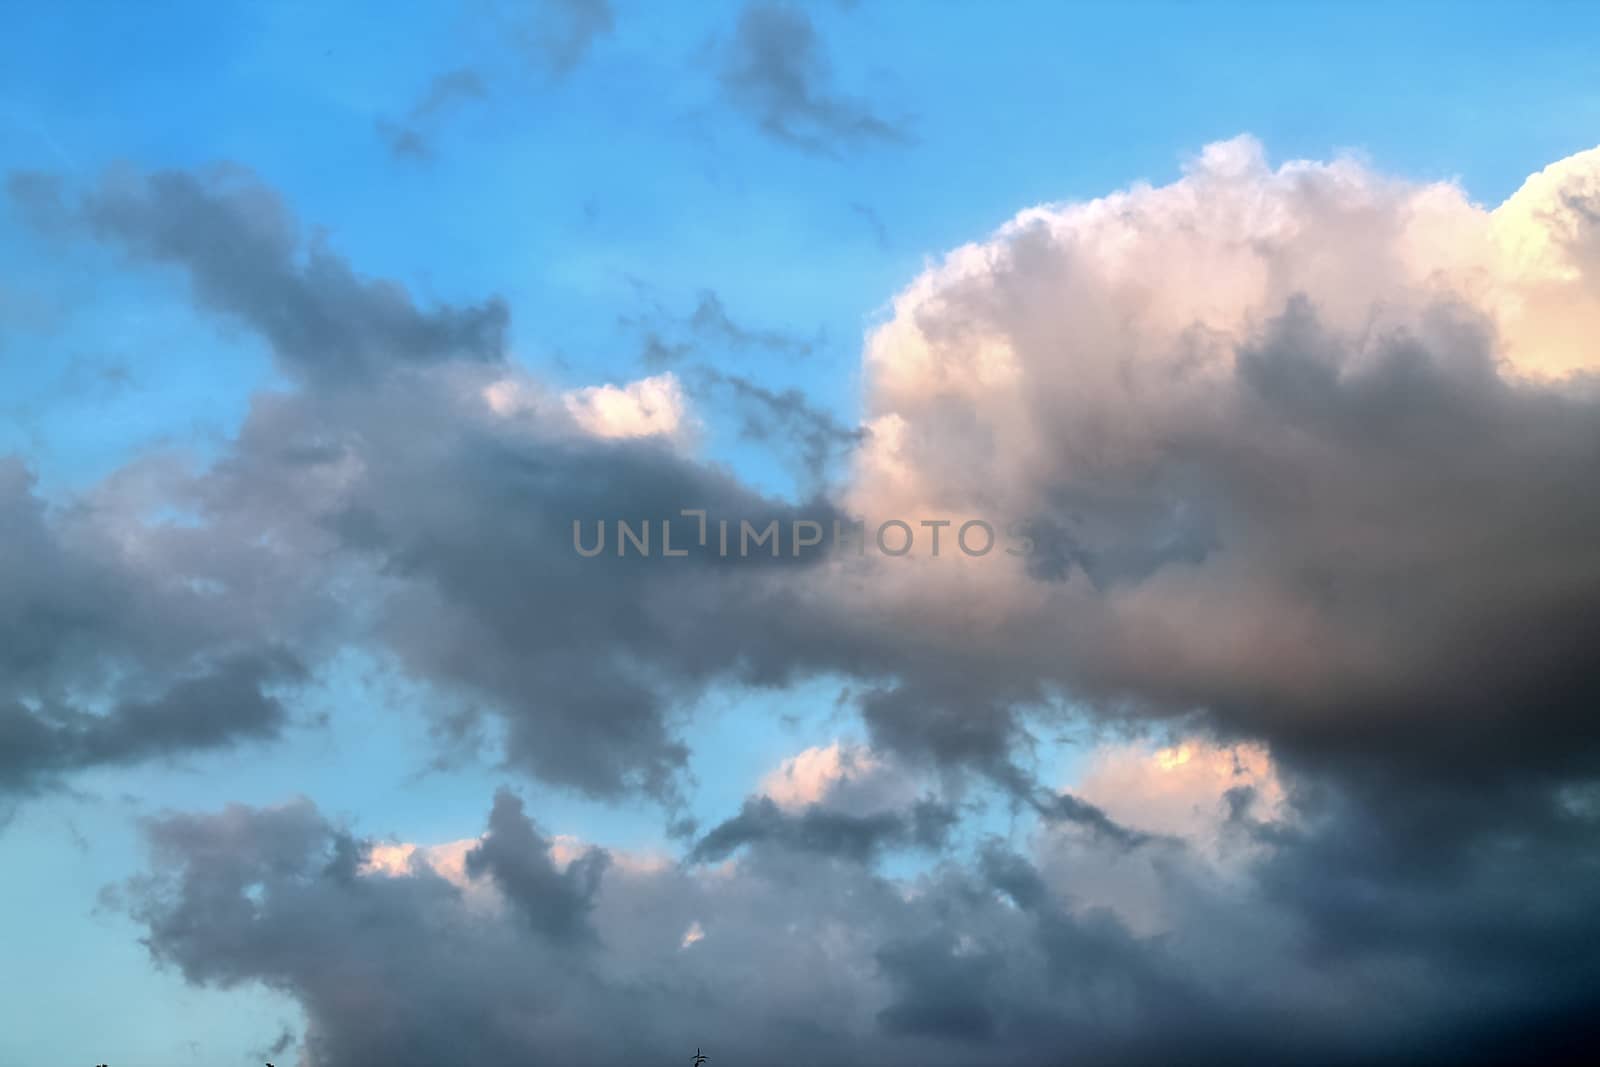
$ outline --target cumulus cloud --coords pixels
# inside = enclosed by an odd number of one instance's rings
[[[864,437],[842,498],[799,506],[765,497],[671,439],[686,415],[671,377],[561,394],[509,367],[498,302],[426,308],[311,241],[272,195],[241,175],[123,175],[82,197],[24,182],[50,233],[83,233],[188,274],[198,306],[259,332],[290,384],[258,395],[235,439],[204,469],[141,460],[66,508],[46,508],[18,465],[0,469],[0,517],[18,550],[0,558],[0,699],[11,790],[94,766],[270,736],[282,726],[284,690],[338,646],[372,648],[462,714],[439,720],[449,730],[493,722],[507,768],[606,797],[640,789],[673,804],[687,756],[673,716],[714,685],[778,686],[821,672],[848,677],[870,744],[801,753],[674,862],[637,865],[545,830],[506,792],[459,863],[398,861],[303,804],[156,819],[152,870],[128,888],[153,953],[199,983],[266,982],[305,1006],[304,1058],[317,1065],[568,1058],[608,1064],[732,1034],[724,1056],[874,1063],[1269,1061],[1578,1060],[1570,1040],[1595,1007],[1596,773],[1594,626],[1600,613],[1600,434],[1594,332],[1597,153],[1565,160],[1490,211],[1451,186],[1394,180],[1355,162],[1267,164],[1259,145],[1240,139],[1207,148],[1175,183],[1031,210],[917,277],[866,341]],[[1025,520],[1032,555],[722,559],[698,546],[674,566],[573,553],[571,519],[675,518],[684,507],[781,521],[852,514]],[[1003,841],[955,833],[966,809],[917,783],[977,774],[1030,822]],[[1048,730],[1087,723],[1105,745],[1064,792],[1037,782],[1028,752]],[[883,858],[909,848],[932,853],[926,874],[891,879]],[[469,886],[491,886],[498,907],[472,905]]]
[[[866,348],[869,435],[847,503],[856,512],[1015,515],[1031,522],[1038,550],[1012,574],[927,563],[873,590],[901,618],[941,619],[934,606],[961,599],[969,613],[1014,621],[1002,632],[964,636],[965,686],[1038,678],[1118,714],[1202,712],[1221,728],[1291,751],[1379,758],[1443,773],[1504,768],[1513,743],[1523,765],[1575,771],[1589,764],[1586,721],[1599,683],[1580,640],[1600,602],[1600,574],[1592,548],[1600,514],[1585,487],[1596,459],[1594,357],[1545,346],[1516,311],[1536,288],[1524,259],[1505,253],[1510,229],[1550,225],[1546,239],[1566,249],[1582,247],[1582,215],[1534,207],[1563,197],[1537,181],[1492,212],[1474,205],[1455,186],[1400,183],[1348,161],[1269,166],[1252,140],[1210,146],[1175,184],[1025,211],[987,242],[960,249],[908,287]],[[1600,155],[1587,153],[1557,171],[1563,188],[1582,190]],[[1583,322],[1588,298],[1570,287],[1569,322]],[[920,730],[908,713],[884,719],[885,730]]]
[[[681,388],[675,376],[667,373],[618,386],[610,384],[583,388],[565,393],[562,398],[567,411],[582,428],[600,437],[625,438],[675,434],[683,423],[685,403]]]
[[[858,810],[892,807],[895,802],[909,799],[914,786],[908,777],[877,756],[866,746],[835,740],[828,745],[808,748],[784,760],[760,780],[759,792],[788,812],[827,802]]]
[[[1529,1055],[1560,1054],[1547,1031],[1517,1030],[1530,991],[1510,941],[1468,950],[1495,980],[1425,937],[1309,946],[1300,932],[1308,898],[1279,896],[1276,863],[1317,862],[1305,839],[1273,845],[1273,863],[1226,884],[1170,844],[1123,878],[1125,888],[1145,881],[1167,909],[1161,926],[1144,931],[1079,887],[1083,872],[1113,871],[1126,854],[1048,832],[1024,854],[993,840],[918,877],[892,880],[855,858],[818,854],[803,840],[774,841],[722,866],[617,867],[600,861],[555,864],[551,843],[504,792],[496,800],[473,864],[519,906],[486,912],[425,863],[375,871],[369,846],[301,800],[281,808],[159,817],[148,824],[152,866],[123,893],[153,955],[202,985],[262,982],[297,999],[307,1015],[301,1056],[316,1067],[377,1062],[424,1064],[448,1055],[493,1061],[541,1055],[620,1064],[698,1042],[732,1058],[761,1059],[762,1050],[862,1064],[1052,1062],[1069,1053],[1080,1062],[1415,1062],[1422,1049],[1446,1062],[1494,1062],[1514,1047]],[[1442,906],[1465,888],[1422,883],[1403,890]],[[1567,957],[1573,983],[1594,970],[1579,954]],[[1555,917],[1513,921],[1518,940]],[[1552,1017],[1574,1018],[1575,1002],[1551,1000]],[[1441,923],[1469,921],[1451,905]]]
[[[572,518],[677,517],[683,507],[786,521],[798,512],[663,444],[686,418],[675,376],[552,394],[503,367],[503,306],[416,308],[392,282],[364,279],[330,249],[299,250],[296,224],[276,198],[245,176],[123,175],[80,199],[87,232],[190,273],[198,303],[256,327],[303,389],[259,397],[229,456],[185,490],[213,516],[190,540],[274,525],[282,542],[360,580],[348,590],[380,608],[377,638],[411,671],[504,717],[513,760],[566,783],[667,792],[684,754],[663,723],[667,709],[716,679],[776,682],[818,669],[856,674],[874,746],[910,759],[966,764],[1029,791],[1013,760],[1029,718],[1087,711],[1118,717],[1199,715],[1208,729],[1265,744],[1282,761],[1376,761],[1405,772],[1575,775],[1587,767],[1586,706],[1598,687],[1581,639],[1597,602],[1592,378],[1530,333],[1521,309],[1563,285],[1582,320],[1587,178],[1593,153],[1552,169],[1491,213],[1451,186],[1397,182],[1349,161],[1269,167],[1253,141],[1210,146],[1176,184],[1026,211],[987,242],[961,249],[910,285],[866,346],[868,426],[843,503],[855,514],[1025,518],[1036,550],[1028,559],[842,559],[730,569],[699,552],[682,568],[587,564],[568,551]]]
[[[134,464],[94,492],[120,508],[85,508],[77,522],[44,523],[24,490],[12,494],[26,552],[16,585],[14,677],[28,683],[6,720],[30,740],[7,781],[33,780],[35,766],[71,767],[83,761],[40,706],[47,674],[76,648],[93,670],[112,664],[116,641],[149,642],[165,631],[128,616],[127,559],[145,561],[137,580],[172,604],[157,604],[206,655],[273,642],[298,651],[312,668],[340,641],[375,649],[436,691],[438,708],[474,710],[441,720],[446,730],[471,731],[486,717],[499,723],[508,759],[552,781],[610,795],[637,789],[670,799],[686,754],[667,723],[670,712],[715,679],[773,683],[848,654],[848,642],[784,575],[813,563],[785,558],[735,571],[699,545],[682,567],[584,560],[573,550],[572,523],[674,517],[685,507],[789,525],[798,509],[763,496],[675,447],[686,409],[673,375],[556,394],[506,366],[500,338],[507,314],[499,302],[420,311],[393,282],[360,277],[335,251],[298,246],[299,225],[277,198],[245,174],[217,176],[122,174],[80,198],[79,232],[189,272],[197,305],[258,330],[295,387],[261,392],[222,458],[198,473]],[[211,659],[174,650],[165,669],[197,674]],[[39,577],[64,568],[66,579],[31,593]],[[181,525],[147,521],[165,508],[183,513]],[[271,734],[254,712],[247,734]],[[824,504],[806,517],[829,521]],[[7,486],[26,485],[19,466]]]
[[[1273,822],[1285,813],[1287,800],[1284,789],[1266,750],[1255,744],[1224,746],[1200,737],[1161,747],[1134,743],[1097,747],[1076,785],[1077,793],[1123,825],[1146,833],[1177,835],[1191,842],[1213,844],[1230,821],[1246,808],[1254,819]]]

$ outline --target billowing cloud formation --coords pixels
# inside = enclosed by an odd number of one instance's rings
[[[639,380],[620,387],[613,385],[587,387],[569,392],[563,399],[568,412],[582,429],[598,436],[620,438],[672,434],[678,430],[685,416],[683,395],[676,378],[668,373]]]
[[[1594,753],[1593,706],[1600,684],[1585,638],[1600,610],[1600,502],[1587,488],[1600,456],[1595,349],[1567,346],[1592,319],[1595,275],[1581,275],[1597,218],[1570,207],[1589,195],[1600,151],[1551,169],[1493,213],[1470,204],[1455,186],[1397,183],[1349,162],[1268,167],[1251,140],[1211,146],[1176,184],[1022,213],[990,242],[961,249],[898,297],[894,317],[867,344],[869,437],[850,505],[883,513],[996,514],[1030,519],[1038,546],[1023,573],[972,580],[969,567],[922,565],[887,612],[924,619],[959,595],[969,614],[1006,621],[966,636],[964,676],[1036,677],[1118,713],[1205,713],[1223,730],[1308,754],[1380,759],[1443,775],[1589,771]]]
[[[226,748],[236,742],[276,738],[293,718],[284,700],[305,677],[305,660],[335,636],[331,599],[316,588],[317,568],[305,566],[293,547],[266,539],[240,540],[231,521],[209,531],[182,520],[193,499],[157,489],[188,484],[186,476],[159,458],[131,466],[70,507],[52,507],[37,494],[30,473],[15,459],[0,459],[0,627],[0,799],[52,786],[76,770]]]
[[[362,277],[334,250],[299,241],[300,227],[275,195],[236,167],[209,175],[120,173],[70,204],[59,189],[50,197],[75,231],[188,274],[198,308],[257,330],[294,388],[261,392],[222,459],[197,474],[176,461],[135,463],[52,524],[27,492],[27,472],[16,466],[6,484],[23,549],[11,612],[20,636],[8,645],[6,732],[21,739],[4,773],[7,787],[80,765],[222,744],[230,707],[207,734],[168,728],[161,743],[93,741],[103,727],[55,710],[43,685],[75,654],[77,689],[141,649],[167,628],[128,611],[144,595],[151,617],[185,627],[182,648],[151,647],[166,674],[190,680],[226,651],[277,664],[297,653],[311,669],[342,642],[376,650],[436,690],[442,722],[464,742],[495,733],[510,761],[552,781],[613,795],[633,788],[670,798],[685,751],[666,723],[673,706],[719,678],[774,684],[811,665],[843,662],[852,652],[786,574],[813,565],[785,557],[734,569],[692,541],[687,561],[584,559],[573,550],[573,524],[677,518],[684,507],[790,525],[796,506],[764,497],[676,447],[687,409],[673,375],[552,394],[505,365],[502,336],[508,313],[501,302],[419,309],[396,283]],[[241,736],[276,732],[276,706],[240,702]],[[833,512],[824,502],[805,515],[827,523]],[[31,193],[20,202],[36,216],[45,210]],[[158,696],[149,686],[132,694],[145,704]]]
[[[1079,796],[1103,808],[1107,816],[1132,829],[1146,833],[1178,835],[1196,842],[1219,838],[1228,821],[1246,804],[1257,821],[1275,821],[1283,813],[1287,797],[1266,752],[1258,745],[1217,746],[1202,740],[1188,740],[1157,749],[1142,745],[1107,746],[1096,750],[1078,785]]]
[[[1073,830],[1042,830],[1025,854],[992,840],[920,877],[892,880],[850,854],[819,852],[805,836],[764,836],[741,858],[713,867],[611,863],[602,849],[562,856],[508,793],[499,795],[483,837],[465,855],[468,880],[492,880],[508,907],[484,909],[455,875],[414,858],[403,868],[373,866],[367,846],[301,801],[282,808],[165,817],[149,823],[153,873],[130,881],[125,897],[155,956],[202,985],[260,981],[298,999],[308,1016],[302,1062],[319,1067],[374,1063],[501,1062],[540,1057],[622,1065],[700,1044],[741,1063],[780,1057],[854,1064],[1118,1063],[1201,1062],[1499,1062],[1511,1051],[1533,1058],[1576,1052],[1535,1024],[1576,1020],[1595,963],[1568,951],[1542,985],[1515,946],[1562,915],[1506,919],[1493,946],[1455,939],[1481,871],[1464,884],[1392,883],[1384,906],[1441,907],[1440,917],[1372,915],[1384,935],[1400,924],[1417,936],[1364,938],[1340,945],[1305,939],[1301,925],[1322,901],[1279,893],[1282,865],[1321,862],[1316,833],[1270,844],[1271,862],[1221,872],[1175,839],[1130,852]],[[1545,906],[1578,906],[1580,896],[1561,890]]]
[[[293,684],[339,647],[370,649],[425,686],[458,741],[493,735],[509,768],[607,797],[637,789],[673,801],[687,754],[671,722],[713,684],[779,685],[823,671],[848,677],[872,747],[802,755],[671,865],[636,865],[548,836],[508,793],[450,874],[366,848],[307,805],[156,821],[154,874],[131,888],[153,951],[202,983],[268,982],[306,1006],[305,1056],[315,1066],[550,1058],[622,1063],[729,1034],[728,1058],[898,1063],[1579,1059],[1569,1040],[1596,1008],[1597,774],[1600,677],[1587,640],[1600,614],[1600,407],[1594,350],[1598,153],[1559,163],[1491,212],[1450,186],[1397,182],[1350,161],[1272,167],[1247,140],[1209,147],[1173,185],[1033,210],[916,279],[866,345],[866,434],[842,502],[768,500],[691,452],[674,378],[563,393],[527,380],[506,358],[501,304],[424,307],[314,242],[247,175],[122,175],[74,201],[58,183],[24,181],[21,198],[48,233],[82,233],[188,274],[198,306],[259,333],[290,386],[259,394],[236,438],[208,468],[143,459],[65,508],[45,508],[18,466],[0,486],[0,517],[23,550],[0,559],[0,702],[6,790],[32,790],[87,766],[204,750],[281,729]],[[700,545],[672,563],[574,553],[571,520],[675,519],[686,506],[737,519],[830,519],[842,505],[859,515],[1028,521],[1032,555],[720,559]],[[1040,786],[1026,757],[1043,730],[1086,723],[1117,735],[1066,793]],[[1027,823],[1004,844],[963,823],[965,782],[977,771]],[[889,878],[883,858],[933,863],[923,876]],[[1149,733],[1182,735],[1165,752],[1144,747]]]
[[[1453,186],[1409,186],[1345,162],[1268,168],[1251,141],[1209,147],[1177,184],[1024,213],[987,244],[963,249],[909,287],[867,346],[869,434],[846,502],[859,514],[1020,517],[1032,524],[1030,558],[850,559],[729,567],[700,550],[680,567],[579,560],[569,549],[572,519],[670,518],[689,506],[736,518],[797,517],[674,446],[684,404],[672,376],[550,395],[504,369],[499,304],[419,310],[392,282],[364,279],[330,249],[298,246],[293,218],[248,176],[120,175],[67,209],[89,233],[189,273],[199,305],[256,328],[301,389],[259,397],[230,454],[204,475],[146,490],[203,517],[185,541],[277,547],[316,574],[340,573],[347,612],[411,671],[499,718],[513,763],[601,793],[638,785],[666,795],[683,753],[665,726],[665,710],[717,679],[775,682],[815,669],[855,673],[869,683],[860,704],[879,747],[1012,778],[1024,719],[1062,708],[1163,717],[1199,713],[1212,730],[1264,743],[1282,758],[1444,776],[1585,775],[1591,762],[1589,705],[1598,685],[1583,639],[1598,603],[1595,393],[1581,353],[1550,340],[1559,295],[1580,324],[1589,313],[1587,203],[1594,154],[1552,168],[1494,213],[1472,206]],[[301,580],[257,618],[295,620],[326,584]],[[211,589],[178,553],[168,554],[167,586]]]
[[[842,806],[856,811],[891,807],[910,798],[915,788],[911,781],[864,746],[836,740],[826,746],[809,748],[787,759],[761,780],[760,792],[781,808],[791,811],[822,803]]]

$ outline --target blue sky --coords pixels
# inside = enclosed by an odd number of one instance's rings
[[[630,381],[662,370],[644,356],[650,334],[691,348],[680,373],[704,427],[704,456],[762,494],[796,498],[807,492],[783,449],[747,439],[731,392],[695,377],[694,366],[804,398],[844,428],[862,418],[862,341],[897,292],[948,250],[985,237],[1022,208],[1175,179],[1205,144],[1248,132],[1275,161],[1353,154],[1404,180],[1457,180],[1473,200],[1494,206],[1543,165],[1594,145],[1600,125],[1600,86],[1593,74],[1600,11],[1577,5],[1416,5],[821,3],[804,7],[825,62],[816,85],[894,131],[800,146],[765,131],[718,78],[744,5],[615,2],[610,21],[564,65],[540,50],[537,4],[10,4],[0,34],[0,172],[51,171],[77,190],[117,173],[246,166],[360,274],[399,280],[421,304],[469,303],[497,293],[510,305],[509,358],[556,389]],[[335,659],[294,702],[293,725],[279,742],[86,772],[55,791],[18,800],[0,834],[0,1061],[21,1064],[247,1064],[301,1018],[294,997],[246,981],[232,991],[196,990],[148,960],[139,923],[101,898],[144,862],[135,820],[158,811],[273,804],[300,793],[364,833],[434,843],[478,834],[489,794],[512,781],[547,829],[630,849],[676,849],[657,804],[586,796],[481,758],[430,771],[439,747],[423,709],[439,696],[417,681],[390,677],[358,647]],[[181,271],[30,227],[9,200],[0,218],[0,452],[23,456],[43,498],[65,504],[141,454],[176,449],[200,466],[227,451],[258,389],[292,387],[260,335],[197,309]],[[703,693],[682,737],[692,753],[685,812],[707,827],[721,820],[787,755],[866,733],[833,700],[852,680],[826,672],[786,688],[715,687]],[[1033,757],[1043,776],[1060,782],[1078,766],[1079,747],[1048,740]],[[380,129],[409,123],[429,146],[426,159],[396,154]],[[477,88],[418,111],[438,77],[465,70]],[[693,314],[714,293],[726,330],[695,333]],[[1015,834],[1002,803],[978,825]],[[86,1027],[109,1042],[87,1052]]]
[[[1271,13],[1261,5],[1011,5],[986,18],[964,5],[884,4],[815,7],[840,90],[870,98],[888,115],[909,117],[910,144],[865,146],[840,158],[800,152],[761,135],[719,99],[711,47],[730,35],[738,5],[626,9],[576,70],[556,79],[508,44],[487,7],[432,5],[398,15],[380,7],[164,5],[156,11],[92,4],[11,20],[3,86],[4,164],[93,176],[114,163],[180,167],[235,160],[257,170],[356,264],[442,299],[501,291],[514,306],[517,355],[537,370],[576,382],[636,372],[638,342],[616,320],[648,309],[640,290],[683,315],[701,290],[715,290],[739,322],[828,339],[803,373],[811,396],[842,413],[852,408],[861,329],[927,257],[981,236],[1022,207],[1175,176],[1181,158],[1210,141],[1249,131],[1278,159],[1358,151],[1412,178],[1455,178],[1489,204],[1504,198],[1536,167],[1587,145],[1600,108],[1586,65],[1593,15],[1570,4],[1543,18],[1500,6],[1408,5],[1377,18],[1360,4]],[[266,361],[172,308],[174,279],[119,277],[113,262],[63,264],[17,235],[6,244],[7,271],[25,271],[40,309],[83,300],[84,271],[94,280],[97,322],[58,343],[74,347],[24,374],[8,360],[6,391],[30,409],[66,389],[59,366],[73,357],[137,362],[155,395],[84,426],[57,399],[41,460],[102,472],[127,445],[199,420],[224,434]],[[395,161],[373,128],[378,119],[403,115],[441,72],[481,69],[487,92],[442,117],[436,158],[423,165]],[[152,357],[206,341],[205,377],[185,360]],[[794,384],[796,368],[761,365],[762,379]]]

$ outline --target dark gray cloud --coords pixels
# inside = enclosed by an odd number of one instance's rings
[[[364,279],[330,251],[299,248],[295,221],[272,193],[239,173],[207,179],[169,173],[111,179],[84,199],[78,213],[90,232],[154,261],[179,263],[190,273],[197,304],[257,330],[301,388],[259,394],[230,448],[202,474],[150,479],[134,509],[172,507],[199,521],[145,532],[161,548],[137,580],[90,557],[81,580],[58,582],[16,610],[21,636],[5,653],[17,660],[13,673],[42,669],[76,631],[56,632],[58,618],[132,641],[139,632],[117,584],[142,580],[186,602],[171,618],[193,625],[191,643],[271,640],[298,649],[279,629],[320,610],[326,622],[305,625],[305,636],[341,628],[345,640],[386,651],[411,675],[434,686],[444,728],[460,735],[488,717],[501,725],[508,762],[551,781],[607,795],[636,789],[671,798],[686,754],[667,723],[674,710],[716,680],[778,685],[804,671],[857,657],[851,641],[785,573],[815,566],[822,554],[730,562],[687,540],[694,524],[680,510],[704,507],[711,517],[790,529],[799,516],[827,525],[836,512],[823,501],[804,508],[765,498],[659,439],[606,439],[582,431],[557,401],[527,412],[495,413],[483,393],[499,380],[506,310],[499,302],[422,312],[391,281]],[[674,520],[688,560],[583,558],[574,551],[573,523],[613,523]],[[28,527],[36,555],[22,592],[57,564],[61,533],[35,523]],[[219,627],[189,602],[256,621],[257,633]],[[296,566],[302,572],[272,585],[244,573],[251,564],[265,577]],[[175,650],[170,670],[198,671]]]
[[[464,307],[418,308],[402,285],[389,280],[363,278],[319,237],[304,241],[295,218],[275,193],[238,168],[217,168],[203,176],[177,171],[113,175],[81,199],[73,214],[96,238],[119,246],[136,258],[177,266],[187,273],[199,305],[259,332],[287,372],[324,383],[369,377],[386,364],[420,364],[458,358],[498,363],[503,358],[508,309],[497,297]],[[25,197],[19,204],[26,210],[37,209],[37,197]]]
[[[689,857],[696,862],[716,862],[743,847],[774,844],[788,850],[866,861],[886,848],[911,847],[936,850],[941,847],[958,817],[954,810],[936,801],[925,800],[904,811],[887,811],[859,814],[810,805],[798,812],[786,812],[768,797],[749,799],[738,814],[712,828],[694,846]]]
[[[330,620],[330,598],[314,589],[321,572],[312,564],[261,540],[236,541],[231,523],[209,526],[148,519],[151,507],[190,508],[197,504],[180,489],[186,481],[157,462],[128,468],[72,506],[51,508],[35,494],[30,473],[16,459],[0,459],[0,526],[7,549],[0,557],[0,773],[0,793],[29,793],[59,785],[71,772],[91,767],[194,754],[278,736],[292,718],[281,699],[304,679],[306,660],[338,626]]]
[[[595,895],[609,862],[609,854],[596,848],[572,860],[564,870],[558,870],[549,852],[550,843],[526,815],[521,800],[505,789],[496,794],[487,829],[479,844],[465,857],[465,870],[473,877],[488,877],[539,933],[558,946],[592,942],[595,936],[588,919]]]
[[[340,399],[330,412],[309,396],[283,402],[245,427],[245,448],[226,492],[253,499],[263,483],[359,469],[314,522],[334,532],[349,557],[379,570],[377,637],[411,673],[476,706],[504,727],[505,754],[513,763],[549,780],[607,794],[633,788],[668,795],[686,754],[666,724],[674,710],[715,679],[776,685],[812,665],[851,655],[848,636],[831,630],[786,575],[815,567],[820,557],[719,559],[713,531],[704,549],[693,539],[696,523],[678,514],[685,507],[704,507],[712,516],[789,526],[797,515],[829,519],[826,506],[804,509],[753,494],[725,474],[686,459],[661,441],[595,439],[534,417],[498,418],[469,390],[458,408],[440,406],[447,385],[424,378],[377,395]],[[659,553],[659,522],[672,519],[682,559],[615,557],[615,522],[651,520]],[[588,560],[574,551],[573,522],[590,531],[601,521],[612,531],[607,553]],[[318,455],[313,449],[334,423],[343,427],[336,446]],[[284,452],[302,442],[311,461],[284,460]]]
[[[1567,1039],[1593,1001],[1594,962],[1576,945],[1551,940],[1552,906],[1574,906],[1596,887],[1593,869],[1556,885],[1538,912],[1462,932],[1444,928],[1507,904],[1486,865],[1406,880],[1414,896],[1393,933],[1323,945],[1295,932],[1318,912],[1317,886],[1340,882],[1352,860],[1322,853],[1353,828],[1342,821],[1325,823],[1311,836],[1264,845],[1263,860],[1219,882],[1178,851],[1149,869],[1168,892],[1175,925],[1159,935],[1138,935],[1112,911],[1077,901],[1072,869],[1114,866],[1121,846],[1078,835],[1065,872],[994,841],[909,883],[892,883],[853,856],[833,860],[804,837],[776,835],[743,859],[714,870],[571,860],[563,871],[515,801],[501,794],[479,854],[505,892],[504,908],[469,898],[418,860],[400,874],[356,873],[364,846],[303,801],[278,809],[167,816],[151,822],[152,867],[123,892],[154,956],[203,986],[259,980],[296,998],[309,1018],[303,1052],[319,1067],[378,1062],[421,1064],[446,1056],[508,1061],[533,1055],[620,1064],[698,1044],[742,1061],[767,1055],[855,1064],[1122,1063],[1323,1063],[1500,1062],[1517,1049],[1554,1062],[1583,1062]],[[577,954],[551,945],[550,928],[528,922],[530,907],[560,930],[593,929]],[[1387,922],[1395,880],[1385,876],[1383,895],[1358,913]],[[1322,869],[1321,879],[1296,871],[1289,896],[1278,891],[1283,864]],[[1532,878],[1555,873],[1544,851],[1530,854]],[[1412,906],[1438,908],[1437,918],[1414,926]],[[1510,959],[1542,970],[1505,969]]]
[[[725,95],[769,136],[800,149],[829,154],[873,142],[894,143],[910,139],[904,124],[880,116],[869,104],[838,93],[833,87],[831,67],[822,41],[806,11],[778,3],[754,3],[742,9],[732,41],[724,56],[719,78]]]
[[[1281,755],[1383,761],[1442,776],[1593,772],[1595,750],[1590,710],[1600,696],[1600,680],[1578,636],[1590,629],[1600,608],[1600,573],[1587,546],[1600,527],[1600,507],[1580,488],[1600,451],[1593,428],[1594,397],[1509,385],[1494,373],[1487,336],[1474,327],[1448,327],[1433,338],[1399,335],[1378,343],[1359,374],[1336,369],[1349,355],[1322,327],[1310,304],[1295,302],[1238,361],[1239,423],[1252,435],[1283,441],[1281,449],[1251,450],[1219,424],[1189,439],[1184,466],[1207,479],[1196,506],[1218,516],[1217,557],[1278,543],[1272,568],[1239,578],[1264,609],[1292,596],[1311,613],[1316,638],[1290,663],[1241,645],[1227,670],[1193,670],[1130,643],[1099,647],[1080,675],[1150,700],[1208,708],[1242,733],[1270,738]],[[1209,553],[1184,547],[1144,570],[1201,564]],[[1381,516],[1383,538],[1360,539],[1361,516]]]
[[[46,705],[34,710],[20,703],[0,706],[0,794],[29,790],[54,781],[67,772],[100,765],[123,764],[165,756],[196,754],[242,742],[277,738],[289,720],[288,712],[271,691],[277,686],[300,680],[303,670],[289,656],[265,658],[241,657],[221,662],[208,673],[176,681],[164,692],[146,699],[127,698],[105,711],[93,712],[70,706]]]
[[[1102,809],[1070,793],[1045,791],[1034,797],[1034,807],[1047,823],[1067,822],[1085,828],[1104,840],[1129,848],[1149,843],[1155,840],[1151,835],[1127,828],[1109,817]]]

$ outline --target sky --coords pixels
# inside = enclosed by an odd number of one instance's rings
[[[0,24],[0,1063],[18,1065],[644,1063],[970,1064],[1584,1062],[1600,932],[1600,682],[1587,636],[1600,621],[1600,352],[1600,13],[1580,5],[737,3],[468,2],[453,4],[3,4]],[[652,552],[629,551],[618,523],[653,531]],[[742,542],[776,521],[777,547]]]

